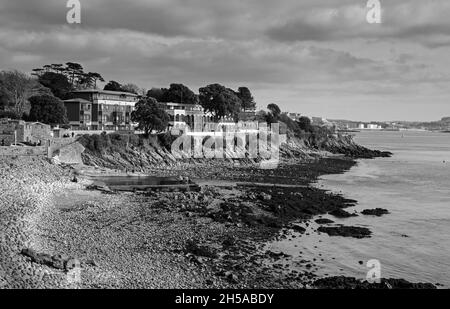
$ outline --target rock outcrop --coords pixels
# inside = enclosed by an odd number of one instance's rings
[[[116,134],[114,135],[101,135],[85,136],[81,137],[79,141],[86,149],[81,155],[83,164],[105,168],[121,169],[143,171],[149,168],[171,166],[186,162],[193,163],[197,162],[202,163],[209,159],[201,158],[181,158],[173,155],[170,149],[170,142],[172,137],[153,136],[147,139],[133,135],[130,143],[130,136],[123,136]],[[351,158],[363,158],[386,157],[392,155],[388,152],[383,152],[375,150],[371,150],[356,144],[351,136],[337,135],[332,134],[312,143],[305,138],[290,136],[280,147],[279,152],[281,160],[291,160],[291,159],[308,161],[322,157],[327,154],[341,154]],[[252,164],[259,163],[264,160],[259,156],[253,159],[247,158],[236,159],[228,158],[222,159],[231,161],[236,160],[244,164]]]

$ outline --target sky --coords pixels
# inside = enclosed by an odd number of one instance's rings
[[[276,103],[285,111],[329,118],[369,121],[380,120],[437,120],[444,116],[450,116],[450,0],[381,0],[381,24],[367,23],[367,0],[113,0],[81,0],[81,24],[69,24],[66,19],[68,9],[66,0],[0,0],[0,70],[16,69],[26,72],[50,63],[80,62],[87,71],[101,73],[106,80],[114,80],[124,83],[134,83],[143,88],[168,87],[170,83],[183,83],[196,92],[202,87],[216,82],[234,89],[244,85],[250,88],[259,107],[263,108],[270,103]]]

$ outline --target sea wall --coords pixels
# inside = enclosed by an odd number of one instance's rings
[[[47,156],[48,152],[48,148],[47,146],[27,147],[1,146],[0,147],[0,157],[5,156],[3,157],[20,156]]]
[[[62,147],[56,152],[58,154],[54,157],[60,162],[67,164],[81,164],[83,163],[82,158],[82,153],[83,153],[85,149],[80,143],[76,142],[69,144]]]

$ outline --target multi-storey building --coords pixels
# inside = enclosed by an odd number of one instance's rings
[[[137,124],[131,122],[131,114],[134,110],[140,96],[131,93],[99,90],[82,90],[72,92],[72,99],[66,100],[64,102],[67,112],[68,119],[71,130],[99,130],[103,131],[118,130],[134,130]],[[177,129],[184,130],[187,126],[192,130],[201,130],[205,124],[214,122],[212,115],[205,113],[200,104],[193,104],[166,102],[159,102],[160,106],[164,108],[170,117],[168,129]],[[230,123],[234,123],[233,119],[226,117],[219,122]]]
[[[135,105],[139,99],[139,96],[131,93],[100,90],[81,90],[72,92],[73,99],[63,101],[67,110],[67,116],[72,130],[134,130],[135,125],[131,121],[131,114],[135,107]]]
[[[171,102],[167,103],[158,103],[165,109],[168,114],[170,119],[169,124],[172,128],[179,129],[184,129],[187,125],[191,130],[201,128],[208,120],[204,114],[203,108],[199,104],[194,104],[174,103]]]

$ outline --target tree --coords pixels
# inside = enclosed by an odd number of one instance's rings
[[[31,75],[39,77],[46,72],[45,71],[43,68],[36,68],[32,70],[34,72],[32,73],[31,74]]]
[[[168,89],[157,88],[153,88],[148,91],[146,96],[152,98],[153,98],[159,102],[165,102],[163,101],[164,99],[165,93],[167,90]]]
[[[97,89],[97,81],[101,81],[104,82],[104,80],[102,76],[98,73],[94,72],[84,73],[84,72],[79,75],[77,84],[77,88],[82,89],[89,89],[94,88],[92,89]]]
[[[170,89],[164,89],[164,95],[162,99],[163,101],[161,102],[185,103],[186,104],[198,104],[198,96],[186,86],[182,84],[171,84],[169,88]]]
[[[71,62],[67,62],[65,65],[61,64],[57,64],[45,65],[41,68],[33,69],[31,74],[36,76],[40,78],[47,73],[59,74],[65,76],[70,84],[71,90],[76,89],[96,88],[97,84],[97,81],[104,81],[102,76],[98,73],[94,72],[85,73],[82,64]]]
[[[250,91],[247,87],[239,87],[238,90],[237,94],[240,99],[241,99],[242,103],[242,108],[244,111],[247,110],[251,110],[256,108],[256,103]]]
[[[267,115],[268,115],[266,111],[262,110],[259,110],[256,114],[256,121],[261,122],[267,122]]]
[[[313,131],[313,127],[311,123],[311,121],[308,117],[302,116],[298,119],[298,121],[297,122],[299,126],[300,129],[306,132],[311,132]]]
[[[276,122],[278,121],[281,113],[281,111],[278,105],[274,103],[270,103],[267,107],[267,108],[269,111],[269,116],[270,114],[268,121],[269,122],[271,123]]]
[[[205,110],[212,113],[215,119],[217,120],[225,116],[230,116],[236,119],[240,110],[241,106],[241,101],[234,91],[219,84],[212,84],[205,87],[199,89],[199,95],[200,103]]]
[[[38,77],[38,81],[45,87],[49,88],[55,97],[57,97],[63,100],[68,98],[68,95],[71,90],[71,85],[66,76],[60,73],[46,72]]]
[[[22,117],[19,117],[16,113],[12,111],[8,111],[0,110],[0,119],[3,118],[15,119],[19,119]]]
[[[15,70],[13,71],[4,71],[0,72],[0,96],[2,99],[3,110],[11,110],[17,114],[20,118],[29,108],[29,104],[28,99],[32,96],[36,95],[51,94],[50,90],[41,85],[36,79],[20,71]]]
[[[160,132],[166,129],[168,125],[169,120],[169,116],[163,107],[162,108],[154,98],[146,98],[138,101],[135,106],[135,111],[132,112],[131,117],[131,121],[138,123],[137,129],[143,130],[147,137],[153,130]]]
[[[65,68],[64,69],[63,64],[51,64],[51,70],[56,73],[60,73],[64,72]]]
[[[140,94],[145,95],[146,90],[141,88],[138,86],[132,83],[128,83],[124,85],[120,84],[119,82],[115,81],[111,80],[113,81],[110,81],[105,85],[104,90],[133,93],[133,94],[140,95]]]
[[[103,82],[105,81],[104,79],[99,73],[95,72],[91,72],[87,73],[87,75],[88,79],[93,83],[93,88],[96,89],[97,87],[97,81]]]
[[[294,135],[298,136],[302,133],[301,131],[298,123],[292,119],[286,114],[281,114],[279,118],[279,122],[282,124],[284,124],[287,128],[288,129],[293,132]],[[282,127],[279,128],[282,129]]]
[[[84,72],[83,68],[81,64],[71,62],[67,62],[66,65],[65,69],[62,71],[64,72],[69,76],[69,80],[73,88],[77,87],[79,83],[80,79],[84,73]]]
[[[139,94],[141,90],[138,86],[132,83],[127,83],[121,87],[122,91],[132,93],[138,95],[140,95]]]
[[[58,98],[48,95],[43,95],[39,96],[34,96],[29,99],[31,106],[30,113],[28,119],[31,121],[38,121],[43,123],[55,125],[56,124],[65,124],[68,122],[67,119],[66,109],[63,102]]]
[[[104,90],[115,91],[122,91],[122,85],[119,83],[115,81],[110,81],[104,86]]]

